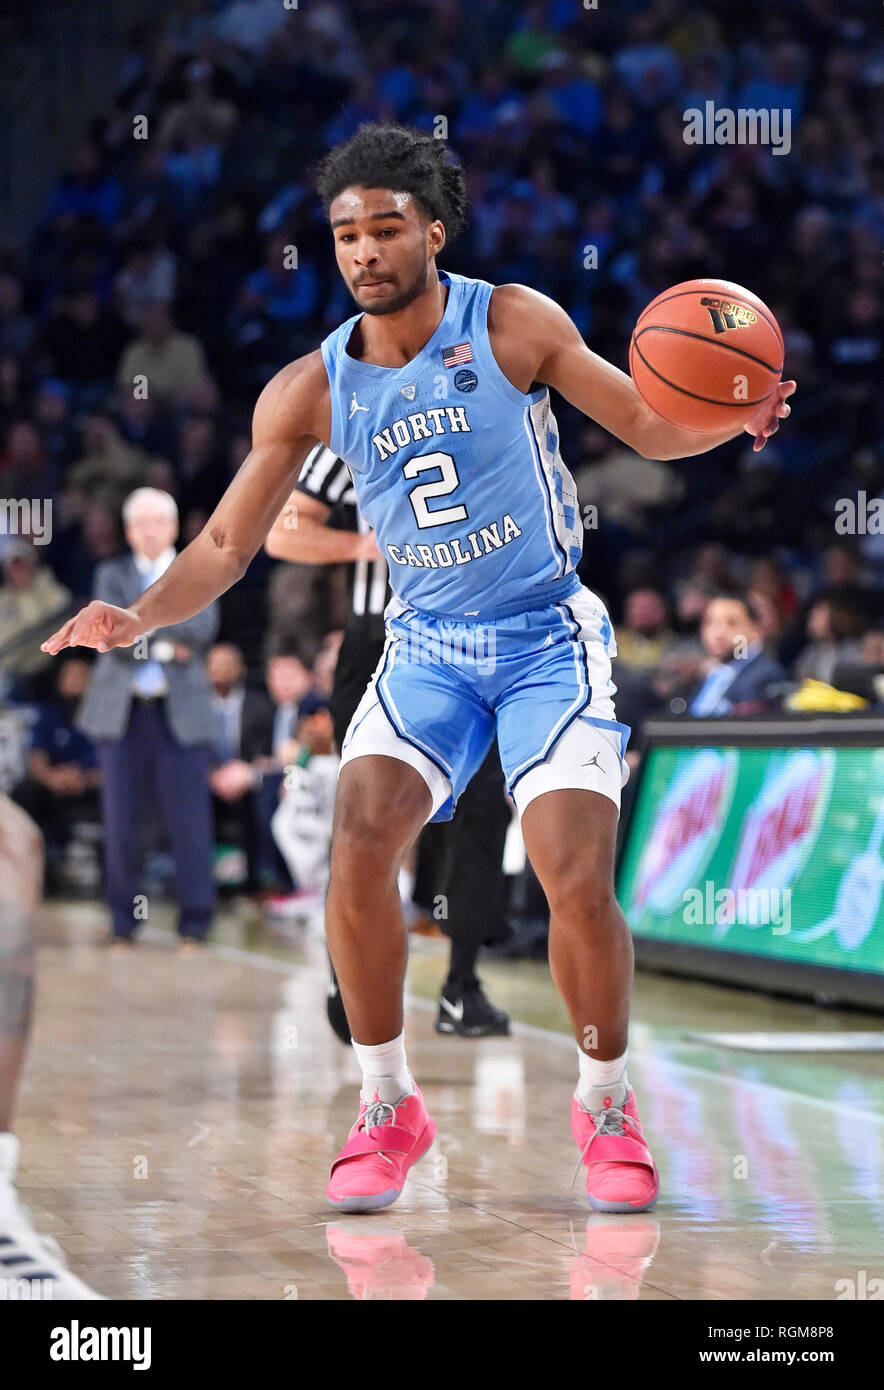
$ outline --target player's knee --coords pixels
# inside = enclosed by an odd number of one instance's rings
[[[352,794],[340,798],[337,806],[332,843],[332,871],[337,880],[347,876],[363,883],[387,874],[395,874],[402,853],[411,836],[411,831],[403,826],[402,821],[389,807],[386,811],[371,798],[363,798]]]
[[[607,877],[585,866],[577,864],[562,871],[554,885],[547,890],[551,913],[558,921],[578,927],[587,923],[601,922],[609,918],[616,907],[613,888]]]
[[[417,834],[430,812],[430,793],[425,783],[413,769],[390,759],[377,760],[369,758],[359,760],[344,767],[338,786],[333,837],[333,857],[336,851],[353,858],[380,861],[399,857]],[[392,764],[379,770],[371,765],[379,761]]]
[[[361,874],[370,869],[373,861],[376,867],[387,857],[392,862],[394,855],[392,846],[385,846],[383,833],[377,834],[378,827],[372,827],[370,820],[359,808],[353,808],[339,815],[336,819],[332,844],[332,870],[339,878],[341,874]]]

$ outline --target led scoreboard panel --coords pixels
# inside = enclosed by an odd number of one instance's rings
[[[811,718],[654,721],[645,730],[647,742],[630,811],[622,828],[617,881],[618,897],[634,936],[638,962],[778,990],[835,998],[871,1005],[884,1003],[884,720],[863,716]]]

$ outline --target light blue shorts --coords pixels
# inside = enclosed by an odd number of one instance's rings
[[[361,756],[381,754],[407,762],[421,773],[432,794],[431,821],[449,820],[460,795],[485,758],[496,732],[507,788],[521,816],[529,802],[545,791],[577,787],[603,793],[619,807],[621,789],[629,775],[624,756],[630,730],[615,718],[611,662],[616,646],[609,617],[600,599],[574,579],[573,590],[555,602],[486,623],[449,619],[418,610],[394,596],[385,613],[387,638],[381,660],[349,726],[341,752],[341,767]]]

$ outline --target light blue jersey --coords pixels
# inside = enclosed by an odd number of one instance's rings
[[[495,360],[488,337],[487,310],[493,287],[488,282],[439,271],[440,279],[450,287],[442,319],[424,348],[407,365],[393,369],[356,360],[345,351],[359,314],[346,321],[321,343],[331,394],[331,447],[351,468],[360,512],[375,530],[395,594],[416,609],[453,618],[488,620],[559,601],[579,589],[575,570],[582,553],[582,528],[574,482],[560,456],[558,431],[546,387],[525,395],[508,381]]]

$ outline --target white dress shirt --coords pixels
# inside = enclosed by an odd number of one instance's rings
[[[146,698],[162,696],[168,694],[168,684],[163,663],[149,658],[137,661],[132,683],[133,693]],[[175,547],[169,546],[153,561],[145,555],[133,551],[133,558],[142,581],[142,593],[169,568],[176,555]]]

